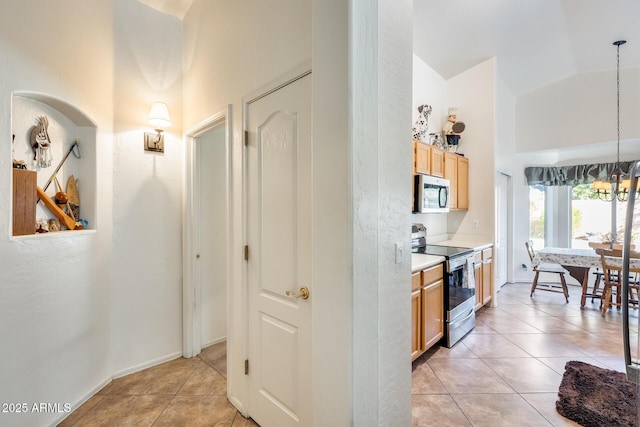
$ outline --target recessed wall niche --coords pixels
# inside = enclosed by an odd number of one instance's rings
[[[57,98],[43,94],[27,92],[15,92],[12,97],[12,158],[14,166],[12,173],[13,178],[12,195],[12,233],[14,237],[28,234],[77,233],[78,229],[96,229],[96,145],[97,127],[91,119],[74,106]],[[46,188],[46,196],[53,202],[48,207],[40,200],[32,210],[33,200],[37,200],[37,190]],[[68,217],[66,218],[54,213],[57,207]],[[77,200],[73,187],[74,180],[77,188]],[[83,227],[73,227],[75,223],[83,224]],[[78,200],[79,210],[74,206]],[[68,228],[77,228],[71,232]],[[77,140],[77,147],[72,148]]]

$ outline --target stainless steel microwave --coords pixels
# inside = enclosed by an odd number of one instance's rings
[[[447,179],[424,175],[414,175],[414,213],[438,213],[449,212],[450,204],[449,196],[450,192],[450,181]]]

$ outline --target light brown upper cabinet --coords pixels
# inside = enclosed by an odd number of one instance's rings
[[[430,175],[441,178],[444,177],[444,159],[445,151],[434,147],[430,145],[431,151],[431,171]]]
[[[414,174],[424,174],[429,175],[430,173],[431,153],[429,145],[418,141],[413,141],[414,149]]]
[[[468,188],[469,182],[469,160],[466,158],[457,154],[449,152],[444,152],[444,178],[450,180],[450,209],[455,210],[468,210],[469,196]]]
[[[433,146],[419,141],[413,141],[414,149],[414,174],[421,174],[439,177],[443,177],[444,173],[444,151]]]

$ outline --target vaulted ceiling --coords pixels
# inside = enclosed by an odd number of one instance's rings
[[[169,15],[172,15],[182,20],[190,7],[194,0],[137,0],[159,11]]]
[[[414,53],[441,75],[447,79],[491,57],[496,56],[500,77],[515,94],[521,94],[572,75],[615,68],[616,60],[616,48],[611,43],[624,38],[629,42],[620,48],[621,68],[640,67],[640,0],[482,0],[414,0]]]
[[[491,57],[496,56],[500,77],[516,95],[524,93],[578,73],[585,73],[615,68],[615,48],[611,43],[624,38],[629,42],[621,48],[621,68],[640,67],[640,0],[414,0],[414,53],[446,79],[450,78]],[[158,10],[182,19],[194,0],[138,0]]]

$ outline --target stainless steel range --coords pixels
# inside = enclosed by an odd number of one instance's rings
[[[475,285],[473,279],[474,272],[472,267],[473,249],[469,248],[452,247],[426,243],[426,230],[422,224],[413,224],[412,229],[412,252],[441,256],[445,257],[444,292],[444,300],[445,320],[443,344],[450,348],[475,327]]]

